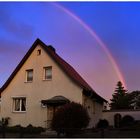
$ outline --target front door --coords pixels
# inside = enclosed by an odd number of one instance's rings
[[[52,118],[53,120],[54,110],[55,110],[53,106],[48,106],[47,109],[47,128],[50,128],[51,126]]]
[[[47,106],[47,128],[51,128],[51,124],[54,114],[59,108],[61,106]]]

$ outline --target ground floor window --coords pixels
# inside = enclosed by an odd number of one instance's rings
[[[15,97],[17,98],[13,98],[13,111],[18,112],[26,111],[26,98],[24,97],[20,98],[22,97]]]

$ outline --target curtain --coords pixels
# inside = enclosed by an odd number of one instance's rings
[[[26,111],[26,99],[25,98],[21,99],[22,103],[21,101],[21,111]]]
[[[45,72],[45,79],[51,79],[52,77],[52,67],[46,67]]]
[[[33,79],[33,70],[27,70],[27,81],[32,81]]]
[[[20,111],[20,99],[14,99],[15,101],[15,111]]]

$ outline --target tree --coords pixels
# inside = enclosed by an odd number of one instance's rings
[[[132,97],[133,103],[130,105],[132,105],[134,109],[140,109],[140,91],[136,90],[138,91],[133,91],[130,93],[131,99]]]
[[[87,126],[89,122],[89,116],[87,111],[82,105],[77,103],[72,102],[67,104],[66,104],[58,109],[56,113],[54,115],[52,121],[52,129],[56,131],[58,132],[56,133],[62,133],[62,132],[69,136],[73,134],[78,132],[81,128],[83,128],[87,127]]]
[[[117,84],[117,86],[114,93],[113,93],[110,105],[111,110],[116,109],[128,109],[132,108],[131,103],[132,105],[132,100],[131,96],[127,93],[127,90],[125,90],[121,82],[119,81]]]

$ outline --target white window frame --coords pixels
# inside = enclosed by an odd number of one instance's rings
[[[52,66],[45,66],[47,67],[43,67],[43,80],[48,80],[46,81],[52,80]],[[51,69],[51,78],[47,78],[46,73],[47,68],[48,69]]]
[[[33,82],[33,75],[32,77],[32,81],[28,81],[28,72],[31,71],[32,71],[32,76],[33,74],[33,69],[27,69],[26,72],[26,82],[29,83]]]
[[[18,113],[22,112],[22,113],[26,112],[27,108],[27,98],[23,96],[16,96],[12,97],[13,102],[12,111],[13,112],[18,112],[16,113],[20,112]],[[15,100],[18,99],[20,100],[20,108],[19,109],[21,110],[17,111],[15,109]],[[25,111],[22,111],[22,99],[25,99],[26,101],[25,107]]]

